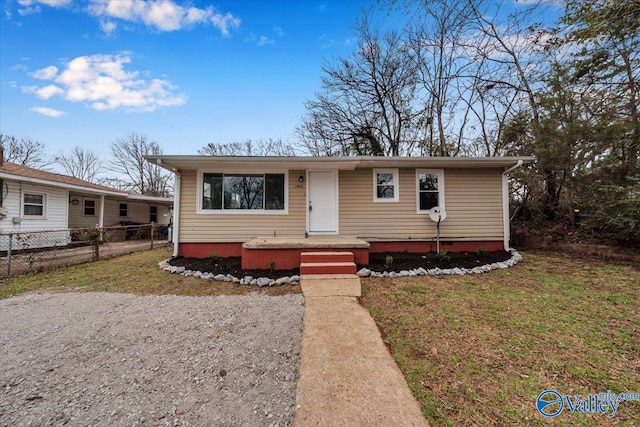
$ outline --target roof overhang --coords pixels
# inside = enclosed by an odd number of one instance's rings
[[[159,197],[153,196],[149,196],[137,194],[133,194],[129,193],[127,196],[127,199],[131,200],[157,203],[166,204],[173,204],[173,199],[171,198]]]
[[[317,169],[336,170],[353,170],[357,168],[381,168],[385,167],[406,168],[489,168],[507,169],[521,162],[530,163],[534,161],[534,157],[525,156],[521,157],[384,157],[368,156],[346,157],[318,157],[302,156],[290,157],[268,156],[199,156],[177,155],[161,155],[157,156],[145,156],[146,160],[173,172],[185,170],[220,168],[239,170],[313,170]]]
[[[127,192],[112,191],[80,186],[71,184],[37,178],[1,172],[0,173],[0,178],[42,185],[51,187],[67,189],[68,190],[87,194],[98,195],[109,195],[121,197],[127,197]]]

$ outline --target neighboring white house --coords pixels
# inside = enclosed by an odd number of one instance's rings
[[[173,199],[147,196],[106,187],[72,177],[31,168],[8,162],[1,162],[0,169],[0,250],[6,250],[5,235],[9,233],[87,227],[105,227],[134,223],[141,224],[145,223],[170,224]],[[61,232],[52,240],[48,235],[46,244],[39,242],[37,232],[32,237],[28,247],[59,246],[70,242],[70,232]]]

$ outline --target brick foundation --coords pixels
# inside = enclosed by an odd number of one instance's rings
[[[369,251],[372,253],[395,252],[421,253],[433,251],[436,251],[437,245],[435,241],[423,241],[419,242],[415,241],[396,241],[392,242],[370,242],[370,247]],[[440,246],[441,250],[445,250],[449,252],[473,252],[481,248],[485,248],[489,251],[499,251],[504,250],[503,241],[459,241],[455,242],[447,241],[441,241]]]
[[[242,243],[180,243],[178,256],[201,258],[208,258],[213,252],[222,257],[242,257],[242,269],[270,269],[273,260],[276,270],[295,269],[300,267],[300,252],[315,252],[319,249],[305,248],[248,249],[242,248]],[[354,248],[320,249],[323,252],[353,252],[355,263],[366,266],[369,262],[369,253],[399,252],[422,253],[436,250],[436,242],[398,241],[392,242],[370,242],[370,248]],[[485,248],[489,251],[496,251],[503,250],[503,241],[478,241],[450,242],[442,241],[440,249],[452,252],[473,252],[480,248]]]
[[[180,243],[178,249],[178,255],[180,256],[198,258],[208,258],[212,253],[216,253],[220,257],[226,258],[227,257],[238,257],[242,256],[242,242],[236,243]]]
[[[312,249],[302,249],[298,248],[282,249],[248,249],[242,248],[242,269],[267,269],[271,268],[271,262],[274,261],[276,270],[285,269],[295,269],[300,267],[300,256],[301,252],[315,252],[318,250]],[[369,260],[369,254],[368,249],[347,249],[343,248],[337,249],[327,249],[323,248],[321,252],[344,252],[346,251],[354,253],[355,262],[359,264],[368,264]]]

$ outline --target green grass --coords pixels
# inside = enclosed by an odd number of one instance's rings
[[[640,420],[640,402],[622,402],[614,418],[569,413],[567,409],[554,420],[544,419],[535,408],[535,398],[544,389],[554,389],[564,394],[588,395],[611,390],[617,392],[638,392],[640,385],[640,269],[557,254],[525,253],[525,261],[511,269],[495,271],[484,275],[364,280],[362,303],[370,310],[427,418],[436,426],[571,425],[637,425]]]
[[[59,268],[48,272],[22,275],[0,281],[0,299],[28,292],[65,292],[69,291],[84,292],[95,291],[129,293],[142,295],[155,294],[163,294],[197,296],[204,295],[228,295],[258,292],[274,295],[289,293],[300,293],[300,287],[290,285],[261,289],[251,286],[242,286],[230,283],[211,281],[171,274],[158,268],[157,262],[170,257],[170,252],[165,249],[138,252],[132,254],[91,263]]]

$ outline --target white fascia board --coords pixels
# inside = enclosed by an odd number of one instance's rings
[[[99,195],[110,195],[120,197],[126,197],[128,193],[115,190],[112,191],[80,186],[76,185],[53,181],[36,178],[26,177],[20,175],[6,174],[8,173],[0,173],[0,178],[43,185],[59,188],[69,189],[67,190]]]

